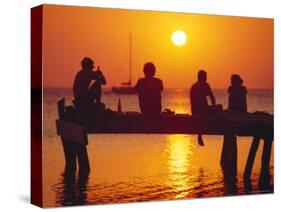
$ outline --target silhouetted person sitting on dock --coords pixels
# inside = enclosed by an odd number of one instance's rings
[[[78,112],[79,117],[83,120],[88,116],[89,116],[89,112],[95,111],[97,108],[101,108],[101,105],[103,105],[100,100],[101,98],[101,85],[107,83],[102,73],[99,68],[94,72],[94,63],[92,59],[85,57],[81,62],[82,70],[78,72],[74,80],[73,89],[75,101],[75,106]],[[87,149],[86,145],[77,144],[77,143],[70,141],[66,138],[62,138],[62,141],[65,155],[66,165],[65,171],[64,175],[67,180],[74,178],[76,171],[76,161],[78,161],[79,167],[79,177],[86,180],[90,172],[90,167],[88,158]],[[94,79],[95,81],[91,87],[90,85]]]
[[[231,85],[228,89],[229,96],[228,103],[228,109],[239,112],[244,113],[248,112],[247,111],[247,99],[246,94],[247,96],[247,90],[245,86],[243,86],[243,81],[239,75],[235,74],[231,76]]]
[[[143,69],[145,77],[138,80],[137,85],[136,83],[135,90],[137,91],[138,95],[140,108],[142,113],[146,115],[155,115],[160,114],[162,109],[161,100],[161,92],[163,89],[163,85],[162,80],[159,79],[154,77],[156,70],[155,66],[153,63],[149,62],[145,64]]]
[[[217,108],[221,108],[221,105],[216,105],[216,101],[211,88],[209,84],[207,82],[207,73],[203,70],[199,70],[198,74],[198,78],[197,82],[192,85],[190,92],[190,98],[192,115],[205,115],[214,113],[217,109]],[[201,133],[198,136],[198,142],[200,146],[204,146],[204,144]],[[212,105],[209,105],[208,102],[207,97],[209,97]]]
[[[75,99],[75,103],[76,107],[77,107],[83,111],[89,111],[89,109],[95,105],[96,106],[101,104],[101,93],[102,95],[101,85],[102,85],[106,84],[106,80],[104,76],[99,68],[95,71],[94,68],[94,62],[91,58],[85,57],[81,62],[82,70],[78,72],[75,78],[73,89]],[[95,81],[90,87],[90,85],[94,79]]]

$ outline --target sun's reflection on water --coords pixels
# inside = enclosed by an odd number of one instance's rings
[[[169,108],[175,112],[175,113],[180,114],[191,114],[191,111],[189,106],[189,101],[186,95],[180,95],[178,96],[169,96],[169,100],[166,105],[167,105],[167,108]]]
[[[194,146],[189,135],[176,135],[170,135],[167,137],[168,141],[166,151],[168,155],[168,159],[167,163],[170,174],[170,179],[168,185],[174,187],[176,191],[174,195],[175,198],[184,198],[188,194],[188,190],[191,186],[191,180],[188,174],[192,165],[190,161],[193,154],[193,150]]]

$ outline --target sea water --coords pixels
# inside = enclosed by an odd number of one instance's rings
[[[263,193],[273,192],[273,146],[271,155],[270,168],[271,177],[270,184],[267,188],[261,188],[258,184],[261,164],[262,142],[258,150],[253,169],[251,180],[252,188],[245,186],[243,179],[243,173],[252,139],[251,137],[238,137],[238,169],[237,182],[230,186],[225,180],[220,165],[220,157],[223,140],[223,136],[204,136],[205,146],[200,148],[197,143],[197,137],[193,135],[165,134],[103,134],[89,135],[88,153],[90,162],[91,173],[88,180],[81,180],[77,178],[75,181],[66,182],[62,175],[65,163],[63,150],[60,138],[56,133],[55,121],[58,117],[57,102],[62,97],[66,98],[66,104],[72,104],[73,97],[71,89],[63,88],[44,88],[43,109],[43,198],[44,207],[50,207],[66,205],[97,204],[144,201],[166,200],[235,195]],[[166,89],[162,95],[162,109],[168,108],[178,113],[190,113],[190,106],[189,95],[186,89]],[[273,114],[273,90],[249,90],[247,95],[248,101],[248,108],[249,112],[260,111],[265,111]],[[139,111],[137,95],[119,95],[112,93],[106,88],[101,100],[112,110],[117,110],[118,101],[120,97],[123,111]],[[217,102],[227,108],[228,95],[226,90],[214,90]]]

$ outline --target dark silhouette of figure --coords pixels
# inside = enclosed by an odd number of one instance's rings
[[[190,98],[192,115],[205,115],[213,112],[216,106],[216,102],[212,90],[210,86],[207,82],[207,75],[206,71],[202,70],[199,70],[198,74],[198,78],[197,82],[192,85],[190,92]],[[204,144],[201,133],[198,136],[198,143],[200,146],[204,146]],[[208,105],[208,102],[207,97],[209,97],[211,101],[212,106]]]
[[[192,85],[190,93],[191,107],[192,113],[193,115],[197,115],[208,114],[210,111],[210,106],[208,105],[208,101],[207,98],[209,95],[211,102],[211,104],[214,105],[216,104],[215,98],[213,94],[212,90],[210,86],[207,82],[207,74],[204,70],[200,70],[198,73],[198,81]]]
[[[139,105],[142,113],[146,115],[155,115],[160,114],[162,109],[161,100],[161,92],[163,89],[163,85],[162,80],[158,79],[159,78],[154,77],[156,70],[155,66],[153,63],[149,62],[145,64],[143,69],[145,77],[138,80],[137,85],[136,83],[135,90],[137,91],[139,100]]]
[[[90,112],[95,112],[97,108],[103,108],[98,105],[102,105],[101,101],[101,85],[107,83],[99,67],[95,72],[93,59],[85,57],[81,62],[82,70],[78,72],[75,78],[73,86],[73,90],[75,101],[75,107],[77,111],[78,116],[82,122],[88,117]],[[81,145],[62,137],[62,141],[66,163],[64,175],[66,179],[72,179],[77,171],[76,162],[77,161],[79,165],[79,177],[84,178],[88,176],[90,172],[90,167],[86,145]],[[93,84],[90,86],[93,80],[95,80]]]
[[[87,146],[85,145],[78,144],[70,140],[63,138],[62,137],[62,142],[64,151],[65,159],[66,162],[64,174],[63,174],[65,178],[72,179],[75,175],[75,174],[77,170],[76,160],[78,162],[79,168],[79,172],[78,170],[79,177],[86,177],[89,175],[90,171],[90,167],[87,150]]]
[[[91,58],[85,57],[81,62],[82,70],[78,72],[75,78],[73,89],[75,100],[75,105],[79,108],[87,111],[93,104],[97,104],[101,103],[101,95],[102,91],[101,86],[102,85],[106,84],[106,80],[99,67],[95,72],[94,69],[94,62]],[[90,85],[94,79],[95,81],[90,87]]]
[[[247,90],[245,86],[243,86],[243,81],[239,75],[235,74],[231,76],[231,85],[228,89],[229,96],[228,103],[228,108],[231,110],[243,113],[246,113],[247,111],[247,100],[246,96],[247,94]]]

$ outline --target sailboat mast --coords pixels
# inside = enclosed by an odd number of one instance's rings
[[[129,85],[131,85],[132,79],[132,33],[130,33],[129,36]]]

